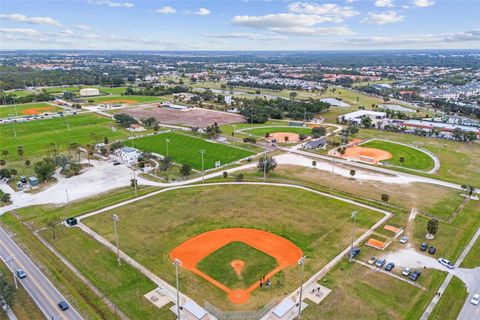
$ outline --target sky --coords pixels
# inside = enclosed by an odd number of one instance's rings
[[[56,0],[52,1],[36,0],[0,0],[0,49],[52,49],[119,50],[364,50],[387,49],[480,49],[480,0],[351,0],[327,1],[223,0],[209,1],[195,0]]]

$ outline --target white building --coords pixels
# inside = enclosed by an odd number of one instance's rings
[[[342,115],[337,118],[340,123],[346,122],[350,122],[349,121],[353,124],[357,125],[361,124],[362,118],[367,117],[369,117],[372,121],[372,126],[379,127],[387,117],[385,112],[372,111],[368,110],[359,110],[346,114]]]
[[[80,96],[84,97],[85,96],[96,96],[100,94],[98,89],[96,88],[85,88],[80,90]]]
[[[123,147],[115,151],[115,155],[119,157],[122,162],[130,164],[134,164],[138,162],[138,158],[139,158],[141,154],[140,151],[134,148],[128,147]]]
[[[232,96],[226,96],[225,95],[224,100],[227,105],[231,105],[233,101],[233,100]]]

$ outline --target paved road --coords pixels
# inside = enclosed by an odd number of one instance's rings
[[[22,280],[18,279],[19,284],[21,283],[44,314],[47,320],[58,320],[62,319],[69,320],[78,320],[83,319],[72,306],[66,311],[62,313],[57,304],[63,300],[67,301],[62,295],[45,276],[33,263],[20,248],[8,235],[1,227],[0,230],[0,256],[4,262],[8,257],[13,257],[13,261],[7,264],[15,270],[19,268],[23,269],[28,276]]]

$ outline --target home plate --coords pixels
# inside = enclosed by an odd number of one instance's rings
[[[157,288],[152,291],[144,295],[145,298],[151,302],[156,306],[159,308],[161,308],[170,302],[172,300],[159,288]]]

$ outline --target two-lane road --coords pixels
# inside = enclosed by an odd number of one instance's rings
[[[0,256],[3,262],[12,259],[7,265],[15,271],[19,268],[25,271],[27,277],[23,279],[17,279],[19,284],[23,286],[45,315],[46,319],[53,320],[58,320],[62,319],[69,320],[79,320],[83,319],[73,307],[69,305],[69,309],[65,311],[61,311],[57,304],[62,300],[67,301],[63,296],[46,277],[1,227],[0,229]]]

